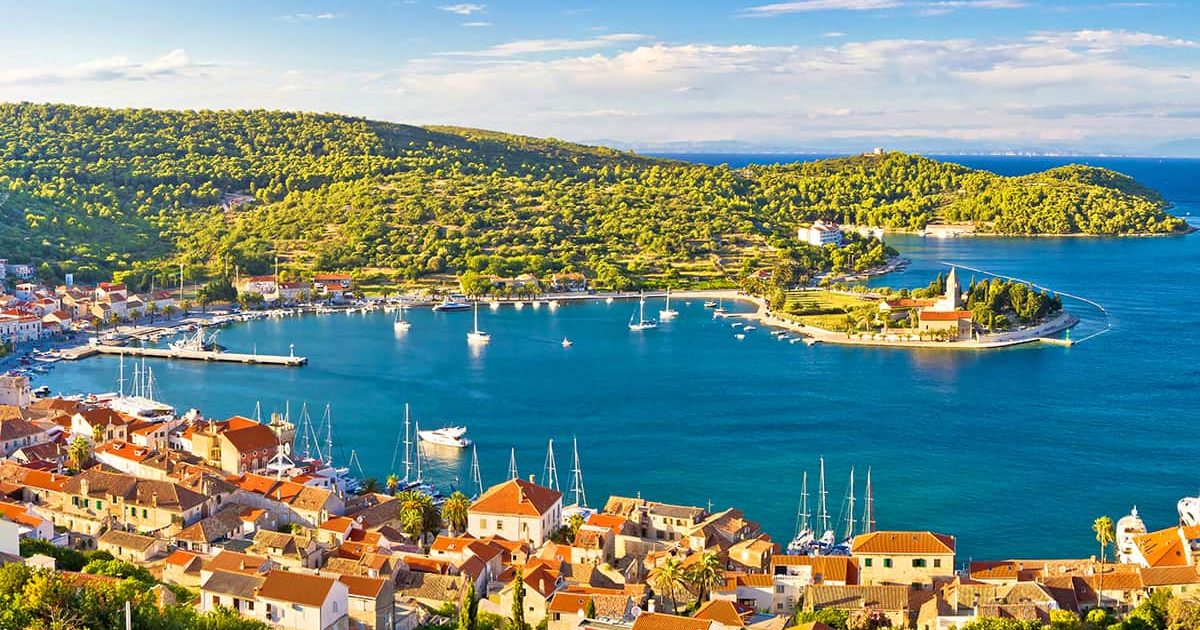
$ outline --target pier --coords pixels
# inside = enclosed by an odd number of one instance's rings
[[[66,360],[76,360],[100,354],[169,359],[173,359],[290,367],[299,367],[307,364],[307,357],[290,355],[289,356],[238,353],[203,350],[181,350],[119,346],[99,344],[94,344],[61,350],[61,356]]]

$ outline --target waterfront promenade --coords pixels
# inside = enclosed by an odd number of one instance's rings
[[[99,354],[121,355],[137,357],[190,360],[212,362],[271,365],[289,367],[299,367],[307,364],[307,357],[288,355],[271,355],[235,353],[205,350],[183,350],[119,346],[99,344],[90,344],[62,350],[60,355],[67,360],[76,360]]]

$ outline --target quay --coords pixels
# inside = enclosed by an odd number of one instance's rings
[[[64,360],[76,360],[100,354],[120,355],[140,357],[189,360],[291,367],[298,367],[307,365],[307,357],[290,355],[286,356],[224,352],[204,350],[175,350],[171,349],[131,347],[100,344],[91,344],[73,348],[63,349],[60,354]]]

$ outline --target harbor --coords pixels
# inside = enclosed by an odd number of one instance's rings
[[[211,350],[188,350],[165,348],[122,346],[99,344],[90,344],[62,350],[60,354],[64,360],[78,360],[99,354],[138,357],[229,363],[252,364],[292,367],[299,367],[307,364],[308,359],[302,356],[284,355],[249,354]]]

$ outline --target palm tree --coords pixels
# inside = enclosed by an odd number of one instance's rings
[[[359,492],[361,494],[373,494],[377,493],[379,484],[377,479],[373,477],[368,477],[363,479],[360,485]]]
[[[573,540],[579,530],[584,524],[585,520],[582,514],[575,512],[567,520],[567,525],[571,533]]]
[[[675,612],[677,601],[676,597],[678,590],[684,585],[684,576],[680,561],[673,557],[668,557],[660,566],[655,569],[651,578],[651,583],[655,592],[668,599],[671,603],[671,611]]]
[[[399,519],[405,532],[423,543],[426,533],[437,532],[440,525],[440,515],[430,496],[424,493],[414,490],[409,490],[400,493]]]
[[[468,515],[468,511],[471,506],[471,501],[465,494],[460,491],[455,491],[447,499],[442,507],[442,517],[451,533],[463,532],[467,529]]]
[[[389,495],[394,495],[399,485],[400,481],[399,477],[395,473],[389,474],[385,481],[386,488]]]
[[[1093,523],[1092,529],[1095,534],[1095,538],[1100,546],[1100,567],[1098,580],[1097,597],[1097,607],[1101,607],[1102,578],[1103,579],[1105,556],[1107,546],[1115,540],[1115,530],[1113,521],[1109,516],[1105,515],[1095,519]]]
[[[686,575],[687,581],[695,590],[700,601],[706,600],[712,588],[723,581],[724,571],[719,557],[715,552],[706,550],[702,552],[699,561],[690,567]]]
[[[70,443],[68,447],[67,454],[68,460],[71,468],[78,470],[92,458],[92,446],[83,436],[76,436]]]

